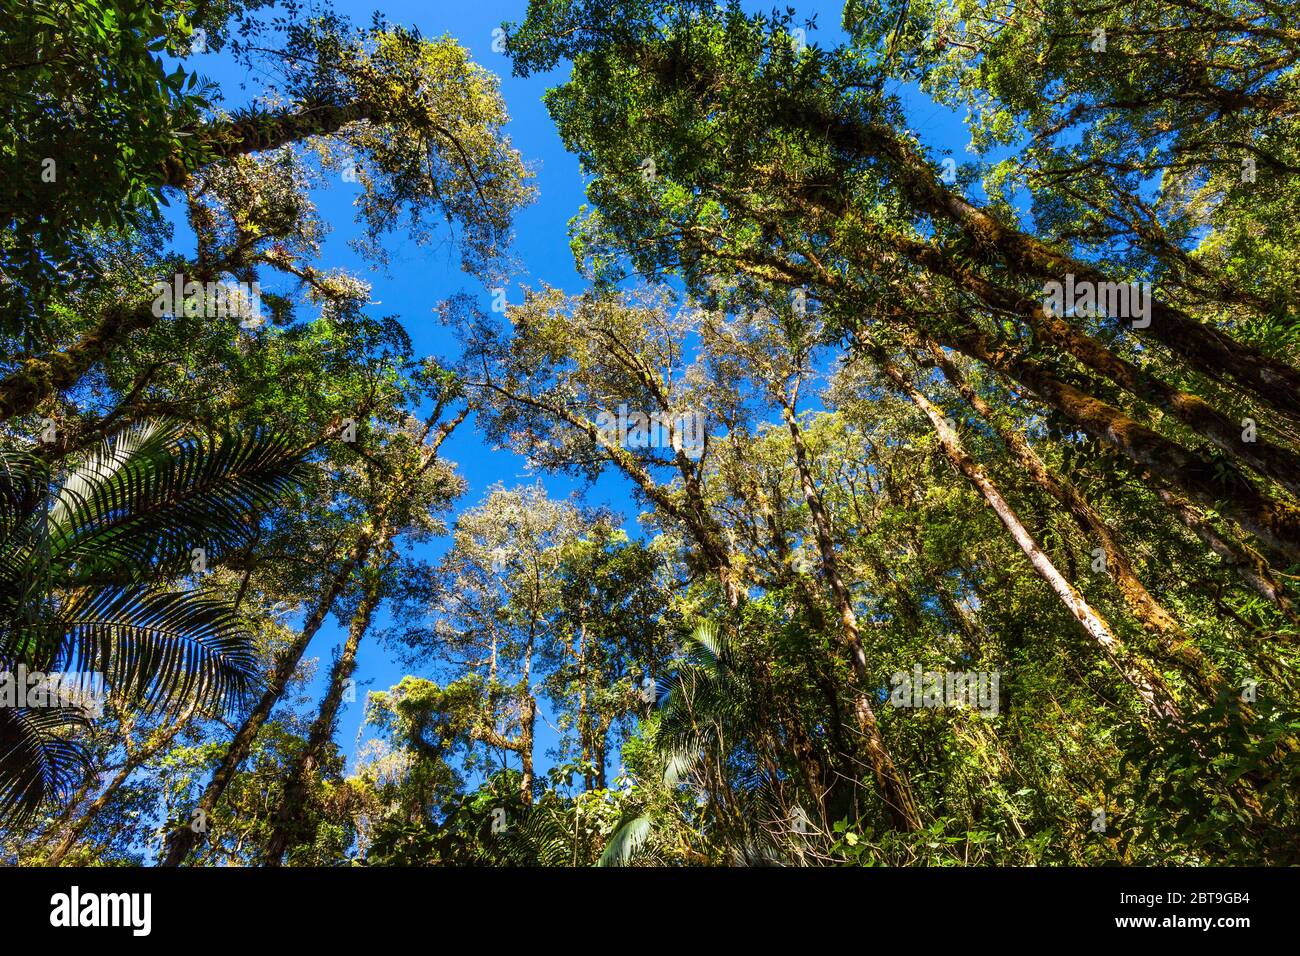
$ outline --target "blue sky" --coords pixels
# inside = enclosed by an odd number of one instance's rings
[[[366,23],[378,5],[389,22],[418,28],[426,38],[448,34],[470,50],[475,61],[498,75],[511,119],[508,130],[515,146],[536,173],[537,200],[517,216],[513,256],[521,268],[512,281],[512,301],[520,285],[550,284],[575,294],[584,288],[568,247],[568,223],[584,201],[584,188],[576,158],[565,151],[540,99],[547,88],[562,80],[567,67],[550,76],[511,77],[508,57],[493,51],[494,31],[505,21],[523,19],[527,0],[475,0],[466,4],[403,0],[338,0],[333,9],[357,23]],[[453,358],[455,343],[433,315],[437,303],[461,291],[477,297],[486,308],[491,295],[478,281],[459,272],[457,253],[448,247],[419,248],[395,235],[389,241],[391,261],[386,273],[376,272],[350,249],[347,242],[356,235],[351,204],[359,186],[337,180],[312,195],[323,217],[334,229],[323,250],[322,265],[350,270],[372,283],[376,314],[400,316],[418,353]],[[470,488],[458,506],[465,508],[479,504],[492,484],[518,485],[541,479],[551,496],[564,497],[577,488],[566,479],[530,474],[519,456],[485,446],[471,419],[444,445],[443,456],[456,461]],[[386,690],[407,672],[372,636],[363,645],[359,658],[357,702],[345,706],[336,740],[350,758],[356,752],[367,690]],[[901,90],[911,125],[929,147],[950,150],[962,163],[968,137],[959,117],[931,102],[916,90]],[[262,89],[262,81],[219,53],[190,57],[188,66],[220,84],[226,107],[239,106]],[[800,20],[816,13],[818,29],[808,35],[809,42],[832,46],[840,37],[840,3],[830,0],[793,0]],[[637,509],[628,483],[611,474],[586,493],[587,503],[605,505],[622,514],[634,534]],[[344,633],[335,620],[320,631],[307,655],[321,661],[314,694]],[[544,752],[556,742],[549,727],[539,726],[537,760],[540,771],[551,764]],[[417,554],[434,561],[446,544],[425,545]],[[177,220],[177,246],[187,246],[186,227]],[[388,624],[387,614],[380,614],[376,627]],[[756,3],[755,9],[769,9],[771,4]]]

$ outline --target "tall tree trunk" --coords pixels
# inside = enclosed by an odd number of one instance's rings
[[[1109,525],[1068,479],[1052,475],[1042,460],[1018,431],[1000,425],[994,411],[968,382],[940,347],[931,340],[926,343],[930,355],[949,382],[999,437],[1017,462],[1041,489],[1063,506],[1083,533],[1099,543],[1107,558],[1107,566],[1127,606],[1142,625],[1157,638],[1164,656],[1175,663],[1200,690],[1210,693],[1222,682],[1222,677],[1191,642],[1173,617],[1149,592],[1138,576],[1129,556]]]
[[[1216,508],[1271,549],[1300,562],[1300,513],[1292,506],[1267,498],[1250,481],[1223,462],[1212,462],[1140,424],[1120,410],[1085,393],[1062,380],[1042,364],[1023,357],[1011,349],[993,346],[969,318],[958,314],[949,325],[946,344],[986,364],[1025,386],[1046,404],[1087,433],[1103,441],[1199,503]]]
[[[923,825],[908,782],[895,764],[883,738],[870,699],[871,678],[851,597],[840,572],[830,523],[814,481],[801,428],[790,404],[783,396],[779,396],[783,414],[791,435],[795,460],[805,501],[808,506],[820,555],[822,574],[830,590],[839,615],[841,642],[852,667],[857,686],[854,697],[854,708],[859,728],[863,735],[868,758],[890,816],[897,829],[912,832],[922,829]]]
[[[196,706],[191,702],[170,725],[156,729],[138,749],[128,751],[121,765],[105,787],[77,818],[69,822],[61,835],[58,843],[45,861],[45,865],[53,867],[59,866],[81,836],[93,823],[134,771],[155,755],[171,744],[193,716]]]
[[[310,727],[304,747],[288,770],[278,810],[273,816],[272,831],[265,850],[265,866],[279,867],[302,818],[310,780],[319,763],[322,752],[333,737],[338,717],[349,682],[355,670],[358,650],[382,596],[383,575],[391,561],[387,551],[392,531],[385,526],[378,534],[370,563],[363,571],[365,579],[361,601],[353,615],[342,650],[332,669],[326,692],[319,710]]]
[[[192,132],[205,146],[209,163],[276,148],[313,137],[335,133],[349,124],[366,120],[383,123],[384,113],[371,103],[364,100],[341,105],[318,103],[280,110],[253,112],[239,118],[204,124]],[[162,167],[162,185],[182,188],[194,171],[185,166],[180,155],[168,157]]]
[[[584,765],[584,790],[590,792],[594,787],[594,763],[595,755],[594,736],[595,724],[589,712],[589,676],[586,661],[586,622],[580,619],[575,644],[571,648],[577,670],[578,695],[577,726],[580,748],[580,758]]]
[[[373,531],[367,525],[362,530],[347,557],[332,577],[307,618],[295,641],[281,655],[265,691],[254,707],[245,718],[194,809],[191,820],[182,822],[167,838],[163,856],[157,865],[172,867],[181,865],[187,856],[206,840],[207,826],[196,829],[191,822],[209,822],[218,802],[252,748],[253,741],[283,694],[309,644],[319,630],[356,568],[367,559],[373,544]]]
[[[988,503],[1034,568],[1139,696],[1150,716],[1178,722],[1181,718],[1173,697],[1158,676],[1133,660],[1109,625],[1056,568],[1050,559],[985,472],[964,449],[959,438],[936,407],[903,375],[882,350],[863,334],[859,336],[887,377],[921,409],[938,435],[942,449],[956,468],[968,478]]]
[[[1250,589],[1275,606],[1289,623],[1300,628],[1300,614],[1283,584],[1277,580],[1267,561],[1246,546],[1232,540],[1216,531],[1208,519],[1186,500],[1163,488],[1157,487],[1156,493],[1185,526],[1191,530],[1233,570]]]
[[[592,753],[592,761],[596,769],[594,784],[594,790],[607,790],[608,782],[607,773],[608,751],[607,739],[609,730],[609,719],[597,719],[597,724]]]
[[[531,692],[526,695],[521,715],[520,742],[519,753],[521,764],[520,796],[523,803],[532,804],[532,789],[535,777],[533,752],[535,737],[535,729],[537,710],[536,699]]]
[[[349,625],[349,632],[339,659],[335,662],[325,696],[309,731],[307,743],[290,770],[267,850],[267,866],[278,866],[287,848],[293,827],[300,818],[309,778],[319,761],[321,752],[332,736],[347,684],[355,670],[357,652],[382,595],[383,575],[390,563],[389,546],[396,531],[390,517],[393,507],[405,496],[407,490],[436,462],[441,445],[469,414],[468,406],[434,430],[435,423],[441,418],[444,406],[441,400],[426,421],[421,442],[426,443],[417,466],[409,473],[400,473],[394,477],[366,530],[370,534],[366,553],[359,556],[354,567],[361,567],[364,580],[361,601]]]
[[[1045,309],[1041,301],[1017,293],[986,280],[929,243],[897,237],[896,243],[910,260],[952,280],[993,308],[1023,314],[1037,334],[1045,341],[1061,348],[1084,366],[1172,416],[1234,458],[1244,462],[1260,474],[1278,482],[1291,493],[1300,496],[1300,459],[1292,452],[1269,443],[1256,434],[1253,441],[1244,441],[1242,424],[1227,417],[1197,395],[1174,388],[1142,368],[1116,355],[1110,348],[1075,328],[1071,323]]]
[[[117,348],[135,331],[148,327],[157,321],[150,302],[135,307],[115,306],[108,309],[97,325],[66,349],[27,359],[0,381],[0,422],[33,413],[46,401],[61,391],[73,386],[96,364]]]
[[[837,117],[821,132],[860,150],[890,158],[898,184],[907,197],[923,211],[958,225],[978,250],[996,250],[1015,274],[1045,281],[1061,281],[1070,273],[1078,280],[1099,284],[1114,281],[1095,267],[1056,250],[1040,240],[1006,224],[943,184],[930,163],[889,124]],[[1300,370],[1268,356],[1153,296],[1150,325],[1135,331],[1156,341],[1187,362],[1189,366],[1214,381],[1235,380],[1280,413],[1300,422]],[[814,116],[800,116],[802,122],[817,122]]]

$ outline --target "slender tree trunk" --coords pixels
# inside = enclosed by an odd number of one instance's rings
[[[994,347],[968,318],[958,315],[949,326],[948,344],[1022,384],[1044,402],[1087,433],[1103,441],[1199,503],[1216,508],[1271,549],[1300,562],[1300,513],[1292,506],[1267,498],[1248,480],[1221,462],[1212,462],[1133,420],[1120,410],[1085,393],[1063,381],[1044,366],[1005,348]]]
[[[895,764],[883,738],[870,699],[871,678],[851,597],[840,572],[830,523],[814,481],[801,429],[793,409],[785,398],[781,395],[782,412],[791,434],[794,455],[804,497],[809,509],[821,559],[822,574],[829,587],[839,615],[841,641],[852,667],[857,687],[854,696],[854,708],[860,730],[864,737],[866,751],[883,798],[896,828],[911,832],[923,829],[922,821],[908,782]]]
[[[1067,274],[1073,274],[1076,280],[1098,284],[1114,281],[1095,267],[1056,250],[1040,240],[998,220],[993,214],[971,203],[939,180],[932,166],[887,123],[862,124],[840,118],[828,134],[833,137],[847,136],[860,149],[890,158],[903,192],[922,210],[958,225],[978,249],[995,249],[1015,274],[1045,281],[1062,281]],[[1219,383],[1232,378],[1283,415],[1300,421],[1300,371],[1195,319],[1180,310],[1153,296],[1150,325],[1135,331],[1158,342],[1206,377]]]
[[[327,135],[338,131],[349,124],[364,120],[383,122],[382,113],[371,103],[359,101],[345,105],[308,104],[299,108],[251,113],[238,119],[214,122],[200,126],[194,133],[208,149],[209,163],[276,148],[314,136]],[[193,172],[184,165],[180,154],[169,158],[162,166],[162,185],[179,188],[184,186]]]
[[[1157,487],[1157,494],[1183,524],[1191,530],[1233,570],[1250,589],[1275,606],[1288,622],[1300,628],[1300,615],[1282,583],[1277,580],[1266,560],[1249,548],[1218,533],[1211,524],[1191,503],[1167,490]]]
[[[594,787],[594,723],[591,719],[588,709],[588,670],[586,666],[586,623],[580,620],[576,640],[576,647],[572,648],[577,669],[578,696],[577,726],[580,745],[580,757],[584,765],[584,790],[590,792]]]
[[[1041,338],[1067,352],[1084,366],[1165,412],[1217,446],[1227,454],[1243,462],[1262,475],[1275,480],[1293,494],[1300,495],[1300,459],[1293,452],[1266,442],[1257,432],[1251,441],[1244,440],[1242,424],[1225,416],[1199,396],[1172,387],[1149,372],[1115,354],[1110,348],[1075,328],[1071,323],[1044,308],[1040,301],[1000,287],[969,270],[929,243],[899,238],[897,243],[908,258],[937,274],[945,276],[976,295],[991,307],[1024,315]]]
[[[966,451],[942,414],[897,368],[880,349],[863,336],[863,340],[888,378],[921,409],[935,430],[946,455],[956,468],[967,477],[989,504],[1036,571],[1137,693],[1151,716],[1177,722],[1181,717],[1172,696],[1157,675],[1133,661],[1109,625],[1059,571],[984,471]]]
[[[597,718],[593,741],[592,754],[592,759],[595,769],[594,790],[606,790],[608,785],[606,765],[608,760],[608,736],[611,719],[610,717]]]
[[[520,743],[519,754],[521,761],[521,771],[520,794],[523,803],[532,804],[532,789],[535,777],[533,753],[537,707],[536,699],[531,692],[526,695],[521,716]]]
[[[400,474],[394,477],[368,529],[373,529],[365,553],[359,555],[354,567],[361,567],[364,580],[361,601],[349,625],[349,632],[339,659],[335,662],[325,696],[309,731],[307,743],[289,772],[282,800],[267,847],[266,860],[268,866],[279,866],[305,802],[307,784],[324,748],[332,737],[344,694],[355,668],[358,649],[382,596],[383,576],[390,562],[389,547],[396,530],[390,520],[391,509],[402,499],[411,485],[433,465],[443,442],[468,417],[468,405],[434,431],[434,425],[442,415],[443,405],[440,401],[426,422],[422,442],[429,440],[412,475]]]
[[[133,308],[116,306],[109,309],[97,325],[66,349],[24,360],[17,368],[0,381],[0,422],[34,412],[46,401],[61,391],[73,386],[96,364],[121,345],[134,331],[148,327],[157,321],[150,302]]]
[[[930,354],[949,382],[999,437],[1017,462],[1042,490],[1062,505],[1085,535],[1099,543],[1107,558],[1107,566],[1125,603],[1144,628],[1157,637],[1163,654],[1177,665],[1200,690],[1211,693],[1222,680],[1211,664],[1191,642],[1171,614],[1151,595],[1138,576],[1129,556],[1109,525],[1071,482],[1053,474],[1020,433],[1000,425],[993,410],[967,381],[939,346],[931,341],[926,343]]]
[[[348,555],[318,599],[294,642],[280,657],[265,692],[245,718],[194,809],[191,820],[182,822],[167,838],[163,856],[158,865],[172,867],[181,865],[189,854],[206,840],[207,826],[196,828],[191,822],[210,822],[218,802],[252,748],[253,741],[283,694],[303,655],[357,567],[367,559],[373,544],[373,531],[367,527],[362,530]]]
[[[278,811],[273,816],[272,830],[265,852],[265,866],[279,867],[302,818],[310,780],[319,763],[321,755],[333,736],[338,717],[349,682],[355,670],[358,650],[382,596],[382,577],[389,563],[387,552],[391,531],[385,527],[377,537],[370,564],[363,573],[366,579],[361,600],[350,622],[348,634],[341,652],[332,669],[327,689],[319,710],[310,727],[304,747],[288,771]]]
[[[169,727],[156,729],[140,748],[128,753],[115,774],[101,792],[76,819],[70,822],[64,830],[58,843],[46,861],[46,866],[59,866],[81,836],[93,823],[134,771],[146,761],[170,745],[192,717],[196,706],[191,702]]]

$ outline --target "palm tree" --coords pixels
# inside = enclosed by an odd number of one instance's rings
[[[705,826],[710,851],[738,865],[767,865],[786,858],[772,834],[772,822],[787,818],[786,796],[763,756],[761,739],[765,718],[758,703],[762,691],[752,652],[713,623],[705,620],[690,635],[685,651],[646,725],[657,756],[663,785],[644,788],[648,803],[627,813],[612,835],[597,865],[624,866],[639,858],[656,857],[656,847],[673,843],[663,831],[686,823],[680,798],[673,795],[684,787],[696,795],[696,803],[688,829]]]
[[[248,543],[256,524],[255,514],[303,478],[302,455],[283,438],[259,432],[188,437],[175,425],[150,421],[123,431],[57,480],[44,460],[30,453],[0,450],[0,674],[15,683],[17,672],[51,674],[65,672],[100,675],[107,691],[150,712],[173,714],[186,702],[221,711],[238,703],[257,677],[252,637],[240,624],[234,606],[196,584],[184,589],[180,580]],[[20,822],[69,789],[85,768],[84,756],[69,732],[89,721],[85,706],[52,694],[47,706],[30,706],[24,698],[0,707],[0,823]]]

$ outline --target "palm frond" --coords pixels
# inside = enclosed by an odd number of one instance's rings
[[[224,710],[238,703],[257,680],[257,662],[250,637],[229,603],[195,592],[160,592],[139,586],[128,588],[106,588],[89,590],[61,610],[56,625],[67,638],[62,657],[71,669],[102,673],[113,693],[139,701],[146,709],[170,710],[188,699]]]
[[[44,462],[32,455],[22,452],[7,450],[0,452],[0,622],[34,619],[45,592],[44,585],[48,560],[45,514],[45,502],[49,493],[48,470]],[[0,664],[7,661],[4,636],[0,633]]]
[[[708,659],[714,662],[721,661],[729,649],[725,633],[717,627],[713,621],[704,621],[697,626],[690,636],[691,641],[696,645],[697,652],[702,650]]]
[[[285,438],[259,432],[189,438],[175,424],[141,423],[117,435],[77,465],[52,495],[48,465],[34,455],[0,452],[0,669],[77,670],[102,674],[111,692],[150,711],[172,712],[184,701],[225,709],[238,702],[252,686],[257,672],[252,642],[229,603],[195,591],[169,590],[168,580],[189,571],[192,549],[202,548],[211,562],[250,540],[258,512],[306,475],[300,457]],[[26,814],[62,793],[84,763],[64,731],[82,715],[57,708],[24,711],[0,708],[0,820]]]
[[[0,549],[7,546],[10,536],[20,531],[28,522],[29,517],[40,508],[48,492],[48,468],[42,460],[28,453],[14,450],[0,450]]]
[[[85,717],[80,709],[67,707],[38,708],[0,707],[0,821],[14,826],[26,822],[44,805],[64,797],[89,769],[86,752],[67,736],[69,731],[85,725]]]
[[[501,845],[514,865],[545,866],[551,867],[571,864],[572,826],[562,808],[552,804],[540,803],[528,807],[509,830],[502,835]]]
[[[674,788],[688,781],[691,770],[701,758],[702,751],[698,748],[690,750],[675,750],[665,754],[663,780],[666,786]]]
[[[211,438],[181,437],[174,426],[150,425],[124,433],[79,465],[60,490],[50,514],[49,542],[56,563],[72,572],[71,583],[107,582],[128,583],[188,569],[193,549],[202,548],[211,562],[248,540],[253,515],[303,479],[306,473],[296,449],[283,437],[260,432],[222,434]]]
[[[602,867],[627,866],[649,838],[652,827],[652,819],[646,815],[640,815],[621,824],[611,836],[609,842],[596,864]]]

